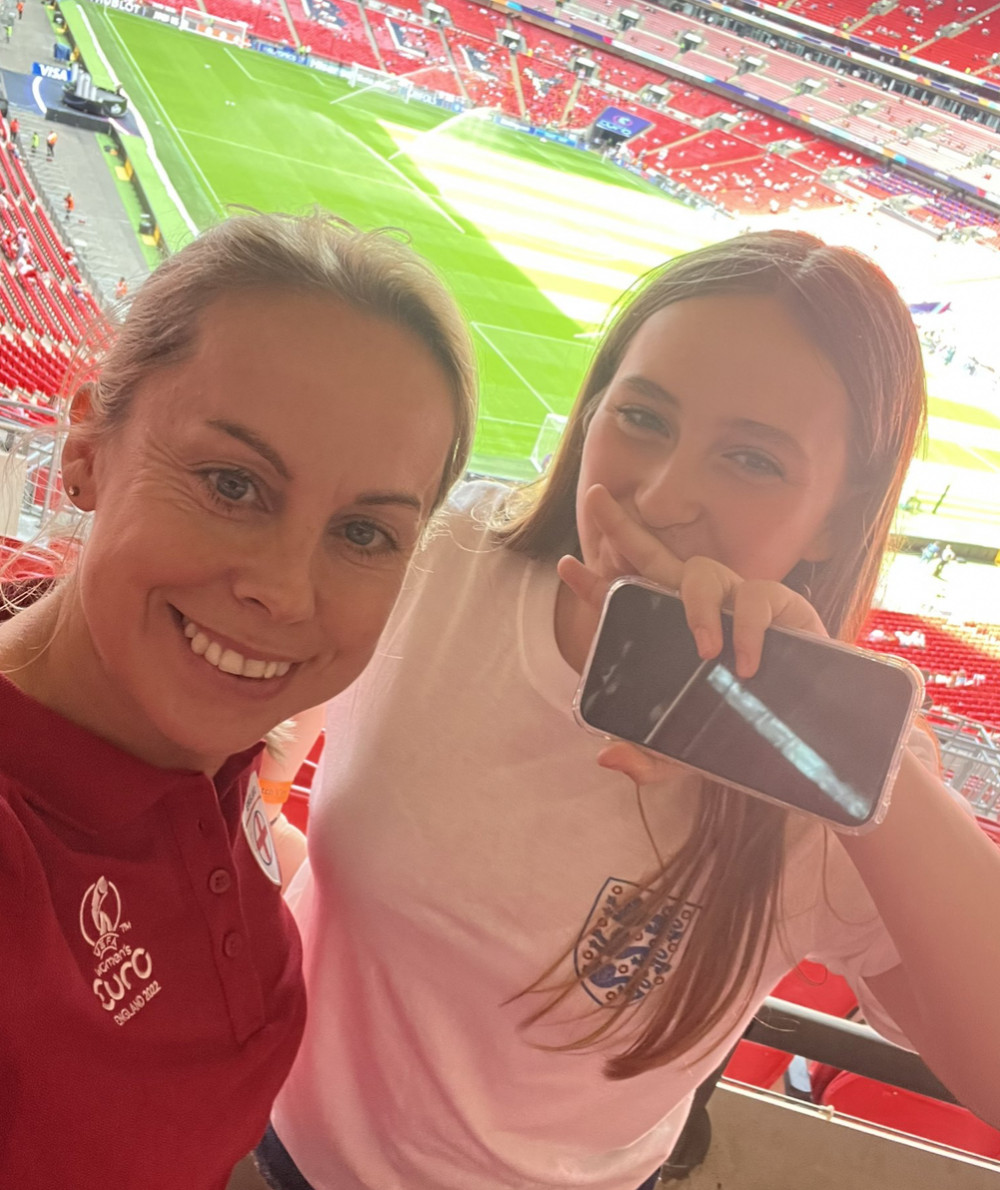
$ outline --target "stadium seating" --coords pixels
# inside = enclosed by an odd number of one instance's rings
[[[874,1081],[846,1071],[839,1071],[822,1089],[817,1101],[855,1118],[872,1122],[918,1137],[993,1159],[1000,1158],[1000,1132],[992,1128],[964,1108]]]
[[[339,62],[350,63],[377,69],[380,65],[369,41],[363,18],[354,0],[312,0],[312,18],[293,16],[293,23],[300,45],[310,45],[312,52]]]
[[[976,720],[992,731],[1000,730],[1000,629],[987,625],[964,624],[956,625],[938,619],[879,609],[872,614],[858,640],[866,647],[883,653],[900,654],[930,676],[925,686],[935,705]],[[902,648],[894,635],[898,631],[910,633],[918,629],[923,632],[926,643],[923,648]],[[963,684],[949,684],[947,678],[963,673]],[[873,639],[872,633],[884,633],[883,639]],[[946,680],[933,680],[938,674]]]
[[[779,982],[771,995],[785,1001],[840,1017],[847,1017],[858,1004],[853,991],[843,978],[832,974],[821,964],[805,960]],[[792,1056],[782,1051],[747,1041],[740,1041],[725,1070],[725,1077],[765,1089],[771,1089],[789,1067]]]

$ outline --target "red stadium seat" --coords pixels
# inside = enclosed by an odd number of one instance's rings
[[[917,1137],[993,1159],[1000,1158],[1000,1133],[963,1108],[900,1089],[842,1070],[832,1078],[822,1091],[817,1101],[849,1116],[884,1126]]]

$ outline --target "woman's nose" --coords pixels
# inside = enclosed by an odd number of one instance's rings
[[[295,623],[310,620],[315,616],[317,605],[317,561],[315,540],[287,538],[268,544],[258,543],[255,554],[240,565],[233,582],[234,595],[242,602],[250,602],[262,607],[276,622]]]

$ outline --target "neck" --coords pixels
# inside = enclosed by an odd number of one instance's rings
[[[0,671],[24,694],[103,739],[155,767],[199,771],[211,776],[217,772],[226,758],[191,755],[155,730],[139,707],[112,682],[94,648],[76,592],[74,580],[70,577],[36,602],[20,610],[7,622],[0,624]]]

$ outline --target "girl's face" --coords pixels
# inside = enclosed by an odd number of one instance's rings
[[[430,352],[411,333],[320,296],[254,293],[221,298],[204,312],[191,357],[140,382],[125,424],[110,435],[88,435],[86,426],[70,435],[63,462],[67,482],[80,486],[79,505],[94,509],[93,527],[72,587],[67,628],[56,636],[51,652],[64,679],[44,701],[143,758],[166,767],[213,769],[229,754],[251,745],[280,721],[341,691],[359,674],[374,649],[437,491],[454,428],[450,386]]]
[[[584,561],[611,574],[622,569],[596,527],[588,524],[580,501],[592,484],[603,484],[636,520],[651,530],[681,561],[697,555],[717,560],[745,579],[783,580],[801,560],[821,561],[832,549],[832,517],[845,490],[851,417],[848,397],[834,369],[806,337],[780,303],[769,297],[729,295],[683,300],[654,313],[637,332],[596,411],[585,440],[577,499],[577,514]]]

